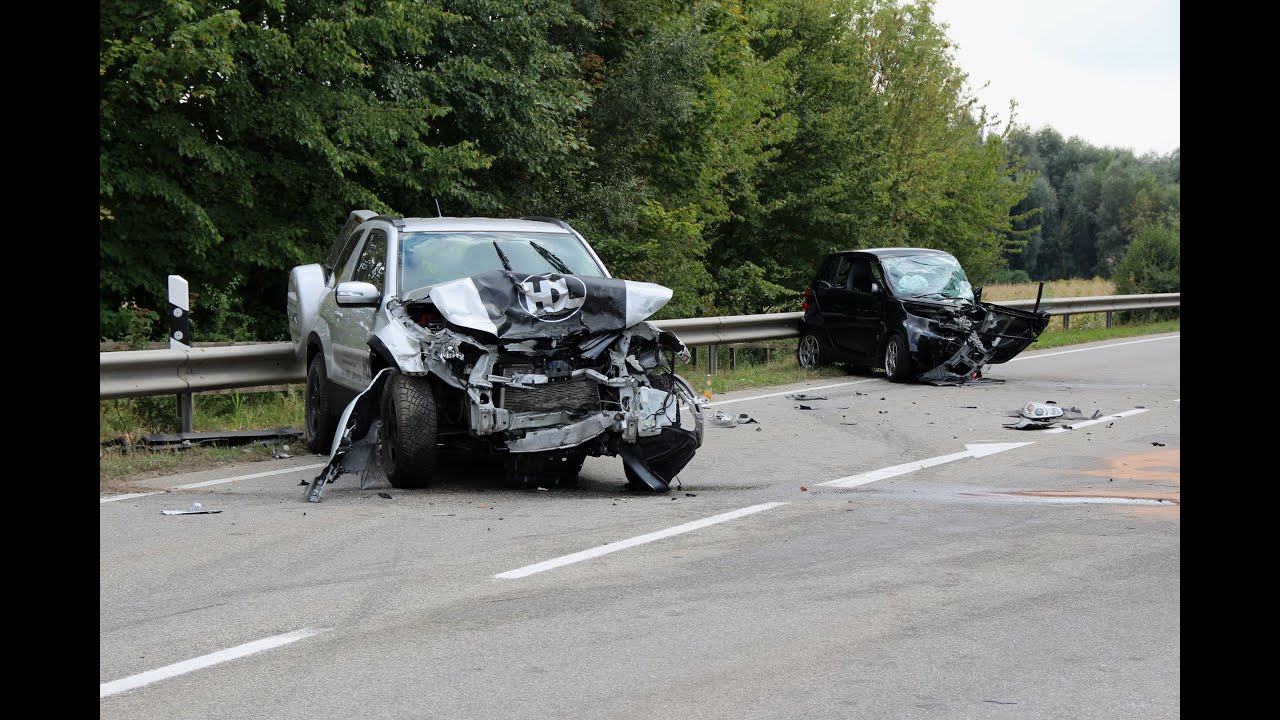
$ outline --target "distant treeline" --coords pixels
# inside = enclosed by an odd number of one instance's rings
[[[837,248],[918,245],[953,251],[979,284],[1012,267],[1042,278],[1104,273],[1143,221],[1177,211],[1178,161],[1096,149],[1048,131],[1026,136],[1009,121],[997,125],[976,101],[929,0],[909,4],[890,0],[245,0],[115,0],[100,6],[100,176],[101,334],[104,339],[160,339],[166,275],[180,273],[192,284],[195,340],[284,339],[284,298],[289,267],[322,259],[347,214],[358,207],[410,216],[465,215],[563,217],[585,234],[617,276],[663,283],[676,291],[663,317],[792,310],[819,257]]]
[[[1145,228],[1157,228],[1176,234],[1179,227],[1180,195],[1180,148],[1166,155],[1145,155],[1138,158],[1130,149],[1098,148],[1074,137],[1066,139],[1050,126],[1035,132],[1020,132],[1011,137],[1011,145],[1025,163],[1023,171],[1035,177],[1026,197],[1015,207],[1014,215],[1025,216],[1014,224],[1026,243],[1020,251],[1007,254],[1010,271],[1025,271],[1032,280],[1099,277],[1110,278],[1137,234]]]

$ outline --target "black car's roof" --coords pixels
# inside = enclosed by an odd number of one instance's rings
[[[878,257],[893,257],[917,255],[949,255],[951,254],[940,250],[925,248],[912,248],[895,247],[891,248],[878,248],[838,251],[831,255],[855,254],[858,253],[872,255]]]

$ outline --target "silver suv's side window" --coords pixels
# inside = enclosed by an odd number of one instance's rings
[[[387,233],[380,229],[374,229],[369,232],[367,240],[362,248],[352,276],[352,280],[371,283],[382,291],[386,268],[387,242]]]
[[[360,243],[366,231],[361,230],[352,234],[350,239],[337,257],[336,262],[333,266],[335,272],[340,281],[344,281],[350,279],[351,269],[350,262],[356,248],[360,247]]]

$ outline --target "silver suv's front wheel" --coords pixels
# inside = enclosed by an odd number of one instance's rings
[[[433,389],[427,377],[408,376],[392,371],[383,389],[379,445],[380,459],[390,484],[397,488],[421,488],[428,485],[434,473],[437,450],[437,410]]]

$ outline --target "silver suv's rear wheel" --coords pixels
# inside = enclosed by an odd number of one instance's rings
[[[330,452],[336,426],[336,418],[330,413],[327,395],[327,374],[323,354],[318,352],[308,365],[307,380],[305,388],[305,432],[307,448],[312,453],[326,455]]]

